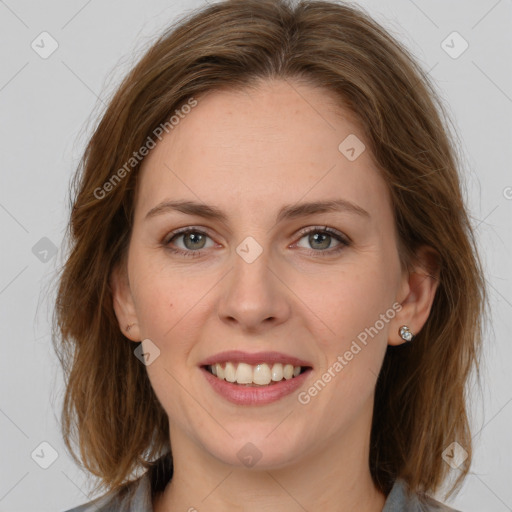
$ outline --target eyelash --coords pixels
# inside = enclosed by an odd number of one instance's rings
[[[300,237],[299,240],[305,236],[312,233],[320,233],[328,235],[340,242],[340,245],[332,249],[322,250],[317,250],[311,249],[306,251],[311,255],[331,256],[338,253],[346,247],[351,245],[350,239],[339,232],[326,226],[317,226],[310,228],[305,228],[299,232]],[[188,257],[200,257],[204,250],[188,250],[186,251],[169,246],[172,240],[179,236],[193,233],[203,235],[209,237],[207,233],[199,229],[192,227],[187,227],[172,232],[167,235],[162,242],[162,244],[165,248],[173,253]]]

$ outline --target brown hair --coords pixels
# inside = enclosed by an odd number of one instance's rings
[[[69,255],[60,278],[55,312],[54,343],[67,380],[61,420],[64,440],[74,459],[72,441],[79,445],[81,461],[87,470],[102,479],[98,487],[118,491],[136,469],[149,468],[151,460],[170,450],[168,419],[151,386],[145,368],[133,354],[133,344],[121,333],[114,311],[109,279],[114,266],[121,263],[129,245],[139,162],[126,172],[101,198],[96,191],[104,187],[161,124],[191,97],[199,98],[201,93],[227,87],[247,87],[259,79],[298,79],[333,92],[343,106],[359,121],[365,140],[390,189],[403,263],[411,262],[419,245],[432,246],[439,254],[439,283],[429,319],[412,344],[388,348],[377,383],[369,460],[373,481],[386,495],[397,477],[404,478],[414,491],[435,492],[447,476],[448,466],[440,455],[453,440],[462,445],[469,455],[451,492],[459,487],[470,468],[471,442],[465,391],[473,367],[478,370],[485,299],[484,280],[461,190],[455,146],[444,122],[449,118],[429,78],[404,47],[359,8],[323,1],[299,1],[294,6],[284,0],[227,0],[191,13],[159,38],[124,79],[106,109],[87,146],[75,177],[69,231]]]

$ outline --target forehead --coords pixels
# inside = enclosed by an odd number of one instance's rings
[[[369,210],[390,209],[387,187],[374,164],[369,149],[364,149],[363,136],[353,117],[339,106],[329,91],[301,83],[280,80],[262,83],[256,88],[214,91],[197,98],[198,103],[150,152],[142,164],[135,215],[140,216],[164,199],[189,199],[214,204],[227,211],[250,208],[254,211],[273,209],[303,198],[309,200],[346,198]]]

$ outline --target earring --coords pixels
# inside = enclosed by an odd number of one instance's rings
[[[125,329],[126,329],[127,332],[129,332],[131,328],[132,327],[137,324],[134,323],[132,324],[128,324]]]
[[[400,327],[399,332],[400,337],[407,342],[411,342],[413,340],[414,336],[410,330],[409,327],[405,325]]]

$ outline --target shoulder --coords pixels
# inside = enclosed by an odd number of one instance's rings
[[[145,474],[116,492],[110,492],[93,500],[73,508],[64,512],[153,512],[151,494],[151,485],[147,474]]]
[[[119,490],[114,492],[112,491],[100,497],[71,509],[64,512],[153,512],[153,496],[162,490],[171,478],[173,474],[172,454],[168,451],[156,460],[149,464],[149,469],[141,476],[135,480],[126,484]]]
[[[386,500],[384,508],[382,512],[462,512],[452,508],[428,496],[410,492],[405,481],[401,479],[397,479],[391,491]]]

